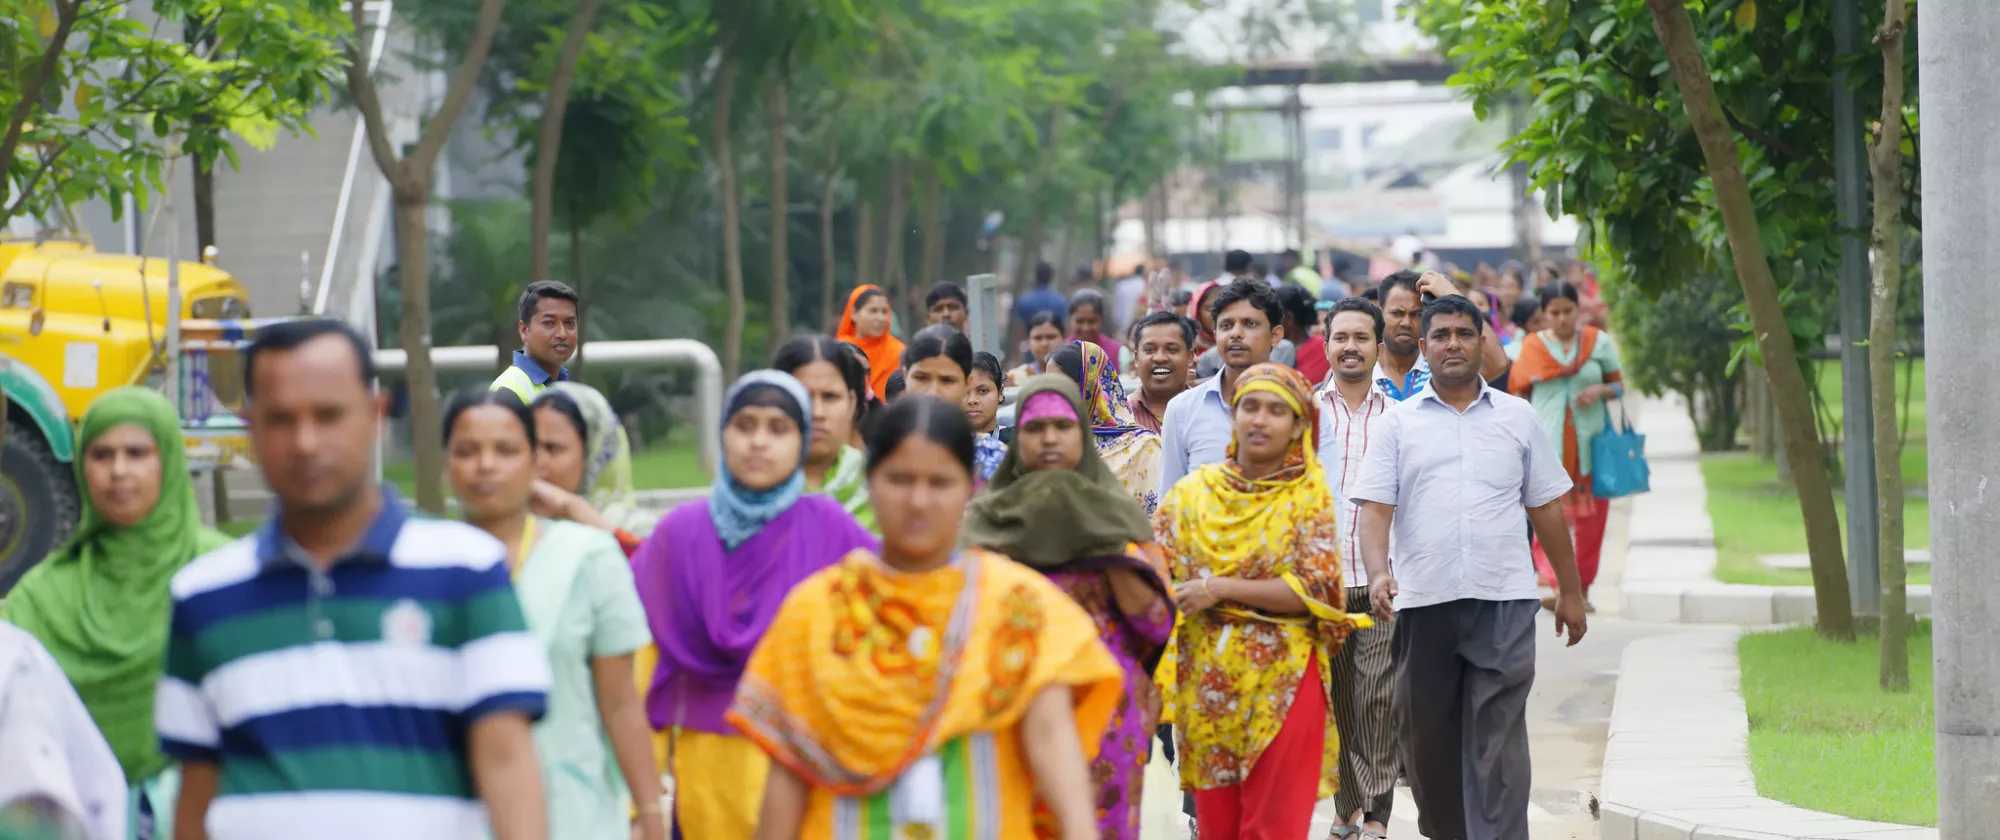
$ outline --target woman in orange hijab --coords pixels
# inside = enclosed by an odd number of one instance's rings
[[[891,319],[890,301],[878,286],[863,284],[852,291],[838,326],[836,338],[861,348],[869,363],[869,383],[872,394],[879,398],[886,394],[886,386],[891,375],[900,368],[904,344],[890,333]]]

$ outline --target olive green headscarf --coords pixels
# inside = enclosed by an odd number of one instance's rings
[[[1153,533],[1146,514],[1115,474],[1102,462],[1095,448],[1078,384],[1061,374],[1042,374],[1026,381],[1014,403],[1024,407],[1033,395],[1050,390],[1064,396],[1076,413],[1082,453],[1078,466],[1068,470],[1032,470],[1022,461],[1021,446],[1025,430],[1018,431],[997,471],[968,510],[961,539],[964,544],[994,550],[1026,565],[1046,570],[1084,557],[1123,553],[1128,543],[1152,541]]]
[[[159,749],[153,723],[154,694],[163,670],[171,607],[169,579],[193,558],[226,544],[229,538],[202,526],[185,455],[178,414],[160,393],[137,386],[109,390],[94,401],[83,417],[74,469],[81,499],[81,516],[72,539],[24,576],[5,601],[4,617],[34,635],[59,662],[133,784],[146,780],[168,766]],[[105,521],[91,503],[84,476],[85,452],[97,436],[125,423],[142,427],[155,439],[162,468],[159,503],[146,517],[132,527],[119,528]]]

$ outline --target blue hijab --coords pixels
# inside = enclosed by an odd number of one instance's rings
[[[803,493],[805,449],[810,443],[811,398],[803,386],[791,375],[773,370],[756,370],[743,375],[726,394],[722,423],[725,430],[736,412],[747,405],[746,398],[773,389],[793,404],[785,409],[799,425],[801,440],[800,460],[789,478],[774,487],[754,491],[739,483],[729,470],[726,454],[722,460],[708,500],[709,514],[726,551],[732,551],[758,533],[762,527],[792,507]]]

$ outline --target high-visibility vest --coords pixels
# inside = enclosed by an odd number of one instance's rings
[[[517,366],[510,365],[491,383],[490,390],[507,390],[512,392],[522,401],[523,405],[529,405],[540,392],[546,389],[546,385],[538,385],[529,376],[526,371]]]

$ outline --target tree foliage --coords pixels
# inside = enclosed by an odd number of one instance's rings
[[[340,84],[346,23],[336,0],[156,0],[145,17],[130,0],[20,0],[0,9],[0,108],[8,116],[0,154],[9,167],[0,224],[21,214],[47,219],[63,206],[102,197],[116,215],[128,195],[143,209],[151,194],[165,191],[165,164],[172,155],[185,153],[237,163],[230,134],[267,146],[280,130],[305,131],[307,115]],[[205,33],[204,43],[187,43],[182,36],[190,30]]]
[[[1423,0],[1416,12],[1420,27],[1438,39],[1460,71],[1450,81],[1471,97],[1481,117],[1501,109],[1519,93],[1531,98],[1525,125],[1503,147],[1511,161],[1528,164],[1534,184],[1545,191],[1550,213],[1575,215],[1599,259],[1615,261],[1637,289],[1653,295],[1706,271],[1730,272],[1725,232],[1701,153],[1660,40],[1648,25],[1644,0],[1580,0],[1564,4],[1538,0]],[[1761,243],[1784,292],[1790,326],[1801,348],[1817,348],[1831,328],[1834,281],[1842,234],[1835,215],[1832,4],[1813,0],[1713,0],[1688,6],[1725,117],[1741,138],[1740,153],[1760,223]],[[1863,113],[1879,111],[1883,67],[1866,52],[1845,63]],[[1904,219],[1918,224],[1915,96],[1906,106]],[[1881,5],[1862,4],[1864,32],[1880,24]],[[1910,65],[1907,88],[1915,92],[1915,64]]]

